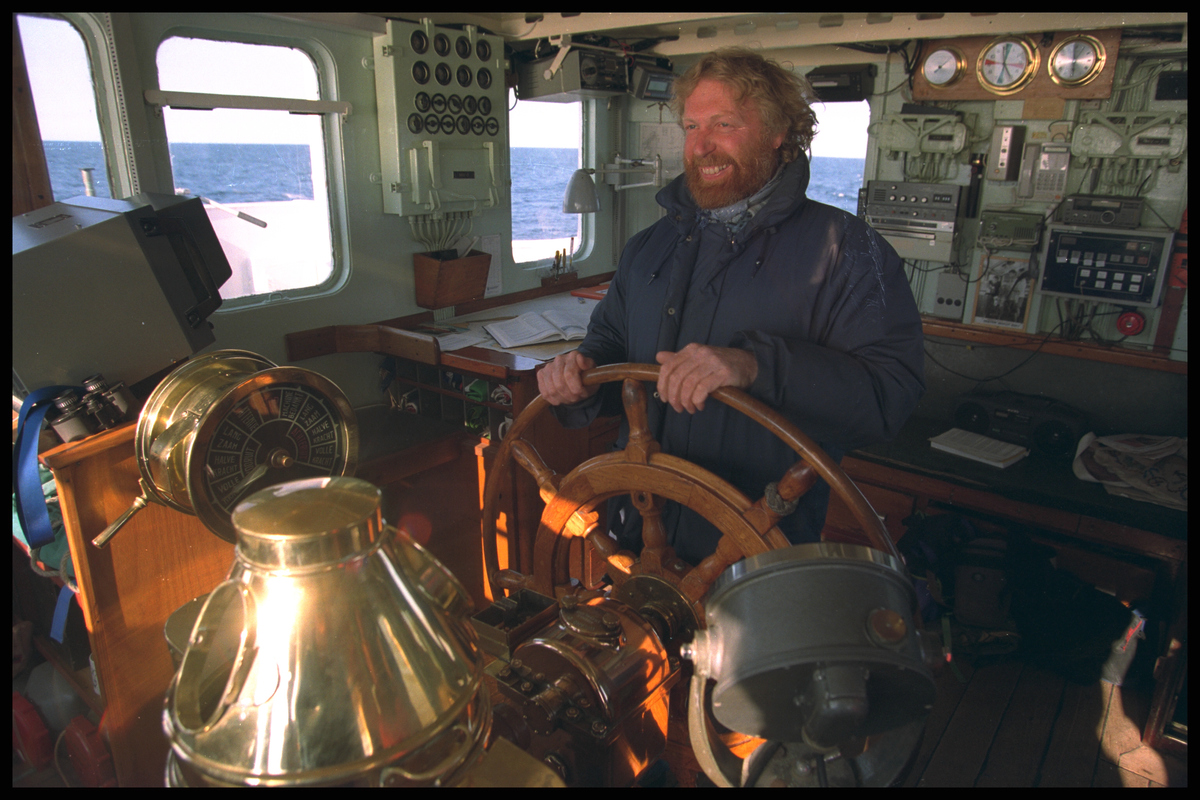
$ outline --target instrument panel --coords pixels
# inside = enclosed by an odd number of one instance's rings
[[[1076,226],[1052,225],[1048,228],[1042,256],[1043,274],[1040,288],[1043,294],[1099,300],[1120,305],[1151,307],[1158,306],[1162,290],[1162,273],[1171,251],[1173,235],[1170,231],[1123,231],[1106,228],[1089,228]]]
[[[1038,35],[975,36],[933,40],[925,45],[913,78],[913,100],[975,100],[1064,98],[1069,99],[1108,98],[1112,92],[1115,64],[1121,40],[1121,30],[1064,31],[1043,39]]]
[[[462,30],[435,27],[429,19],[416,23],[388,20],[386,34],[373,38],[376,93],[378,105],[384,211],[404,215],[475,211],[499,203],[497,152],[504,152],[506,100],[503,60],[504,47],[501,38],[482,34],[472,26],[463,26]]]

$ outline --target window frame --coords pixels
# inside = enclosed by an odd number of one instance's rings
[[[214,313],[222,314],[311,299],[337,293],[349,282],[351,269],[342,128],[345,117],[353,112],[351,104],[338,99],[336,88],[336,67],[332,56],[319,41],[303,37],[266,35],[185,25],[171,27],[164,31],[154,49],[154,87],[146,86],[145,101],[153,106],[158,100],[177,98],[192,94],[159,88],[157,61],[159,49],[171,38],[205,39],[210,41],[293,48],[303,51],[312,62],[316,73],[320,99],[315,101],[247,95],[207,95],[205,100],[213,102],[213,108],[245,108],[248,100],[251,107],[266,110],[310,109],[321,117],[328,192],[332,268],[330,276],[317,285],[223,300],[222,306]],[[165,170],[165,180],[175,186],[169,156],[160,168]],[[170,146],[163,127],[164,149]],[[227,98],[238,98],[244,102],[231,101]]]
[[[596,113],[596,99],[587,97],[580,97],[581,126],[580,147],[580,167],[585,168],[596,168],[596,136],[595,123]],[[581,214],[578,247],[575,252],[575,262],[582,262],[591,255],[596,245],[596,214],[592,213]],[[543,261],[550,263],[552,258],[536,259],[530,261],[517,261],[512,249],[512,242],[516,241],[512,227],[513,217],[512,178],[509,174],[509,255],[514,265],[528,269],[530,265],[538,265]],[[510,154],[512,149],[512,131],[510,114],[506,114],[508,129],[507,141]],[[559,190],[565,194],[566,184]],[[525,102],[536,102],[534,99]],[[511,163],[511,154],[508,159]]]
[[[60,12],[18,12],[24,15],[61,19],[71,25],[81,37],[88,56],[100,135],[100,141],[105,157],[108,183],[113,197],[127,197],[142,192],[131,135],[126,135],[130,128],[130,115],[122,100],[122,83],[115,53],[115,41],[110,13]]]
[[[157,126],[151,116],[147,129],[141,108],[131,108],[126,95],[141,94],[137,99],[145,104],[147,92],[158,92],[157,64],[149,71],[150,79],[144,82],[135,65],[123,64],[117,57],[116,40],[128,41],[127,29],[116,30],[111,12],[50,12],[29,14],[64,19],[80,33],[88,53],[101,138],[106,159],[109,185],[114,197],[126,197],[174,185],[166,136],[159,112]],[[329,208],[332,272],[326,280],[314,286],[224,300],[218,315],[336,294],[350,282],[351,270],[342,108],[351,105],[338,99],[336,63],[326,46],[317,39],[301,36],[282,36],[185,24],[167,27],[154,47],[155,58],[163,42],[173,37],[209,39],[213,41],[297,48],[310,58],[316,72],[320,101],[293,101],[297,103],[335,104],[321,113]],[[152,145],[148,150],[135,151],[134,142],[143,133]],[[265,98],[279,103],[280,98]]]

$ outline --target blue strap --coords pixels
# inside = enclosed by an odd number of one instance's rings
[[[55,539],[46,508],[42,484],[38,472],[37,445],[43,422],[48,411],[53,407],[52,400],[67,390],[82,393],[78,387],[64,386],[50,386],[32,392],[25,400],[19,413],[17,442],[13,449],[13,475],[18,517],[30,549],[47,545]]]
[[[62,643],[70,604],[76,594],[65,584],[61,589],[57,600],[49,634],[54,641]]]

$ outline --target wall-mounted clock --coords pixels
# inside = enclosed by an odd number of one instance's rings
[[[1087,84],[1100,75],[1104,68],[1106,60],[1106,53],[1104,45],[1092,36],[1081,34],[1064,39],[1052,51],[1048,59],[1048,69],[1050,78],[1056,83],[1063,86],[1079,86]]]
[[[986,90],[996,95],[1005,96],[1013,94],[1025,87],[1034,77],[1040,64],[1040,55],[1033,43],[1024,37],[1004,36],[994,40],[983,47],[978,58],[976,72],[979,83]]]
[[[966,71],[966,61],[961,53],[956,48],[944,47],[936,50],[929,54],[924,61],[922,68],[923,75],[931,86],[938,88],[943,88],[957,83]]]

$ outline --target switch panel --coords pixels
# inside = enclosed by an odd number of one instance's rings
[[[1015,181],[1018,177],[1026,130],[1025,126],[1009,125],[1000,125],[994,129],[989,157],[988,178],[993,181]]]

